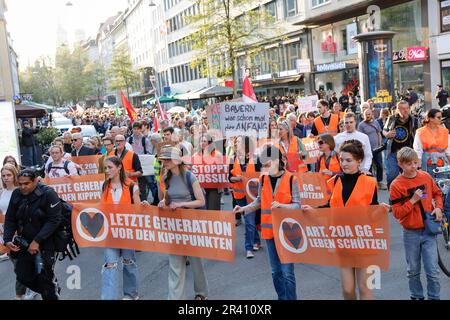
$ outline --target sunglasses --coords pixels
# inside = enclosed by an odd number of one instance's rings
[[[353,124],[356,122],[353,121],[351,122],[344,122],[345,125]]]
[[[19,173],[18,177],[28,177],[32,179],[36,178],[36,174],[35,174],[31,172],[22,172],[20,173]]]
[[[322,141],[318,141],[319,146],[320,145],[323,145],[325,143]]]
[[[81,139],[72,139],[72,143],[73,142],[80,140]]]

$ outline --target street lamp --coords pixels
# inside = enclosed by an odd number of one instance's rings
[[[152,7],[157,5],[152,1],[154,0],[149,0],[149,6]]]
[[[69,0],[66,4],[66,6],[69,6],[67,7],[72,6],[73,6],[73,5]]]

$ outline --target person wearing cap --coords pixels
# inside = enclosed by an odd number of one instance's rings
[[[197,179],[194,174],[186,169],[181,157],[181,151],[178,147],[164,146],[161,150],[160,154],[158,158],[162,162],[165,172],[163,178],[163,196],[158,206],[162,208],[170,209],[174,210],[183,208],[188,209],[197,209],[205,206],[205,200],[203,192]],[[168,300],[184,300],[184,294],[185,278],[187,256],[169,255],[169,272],[168,281],[169,289]],[[202,259],[195,257],[189,257],[190,264],[193,270],[194,280],[195,300],[207,300],[208,292],[208,285]],[[192,189],[188,186],[191,185]],[[182,211],[180,213],[182,217]]]

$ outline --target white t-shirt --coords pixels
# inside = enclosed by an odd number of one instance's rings
[[[11,197],[14,190],[11,190],[3,189],[1,190],[0,191],[0,211],[4,214],[2,215],[6,215],[7,208],[8,208]]]
[[[356,131],[351,133],[345,132],[340,133],[334,137],[335,144],[336,146],[334,151],[339,152],[339,147],[346,141],[353,140],[357,140],[361,142],[363,146],[364,152],[364,159],[360,166],[361,170],[369,171],[371,167],[372,163],[372,159],[373,157],[370,142],[368,137],[366,134]]]
[[[64,168],[64,159],[60,164],[56,164],[52,163],[52,167],[48,173],[47,170],[48,166],[45,168],[46,176],[50,178],[57,178],[71,176],[77,176],[78,172],[75,163],[71,161],[68,161],[68,163],[67,168],[69,172],[68,174]]]

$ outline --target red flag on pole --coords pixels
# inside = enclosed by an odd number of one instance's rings
[[[121,89],[120,95],[121,93],[121,98],[123,106],[126,110],[130,118],[132,124],[138,117],[137,114],[134,108],[131,104],[127,99],[124,94],[122,90]]]
[[[161,105],[158,97],[156,93],[155,94],[155,98],[157,105],[158,109],[158,113],[160,114],[162,120],[168,120],[168,116],[167,115],[164,111]]]
[[[251,84],[246,70],[244,68],[244,72],[243,91],[243,101],[247,103],[253,103],[258,102],[252,86]]]
[[[158,133],[159,131],[159,124],[158,115],[156,114],[154,118],[154,122],[153,131],[154,133]]]

